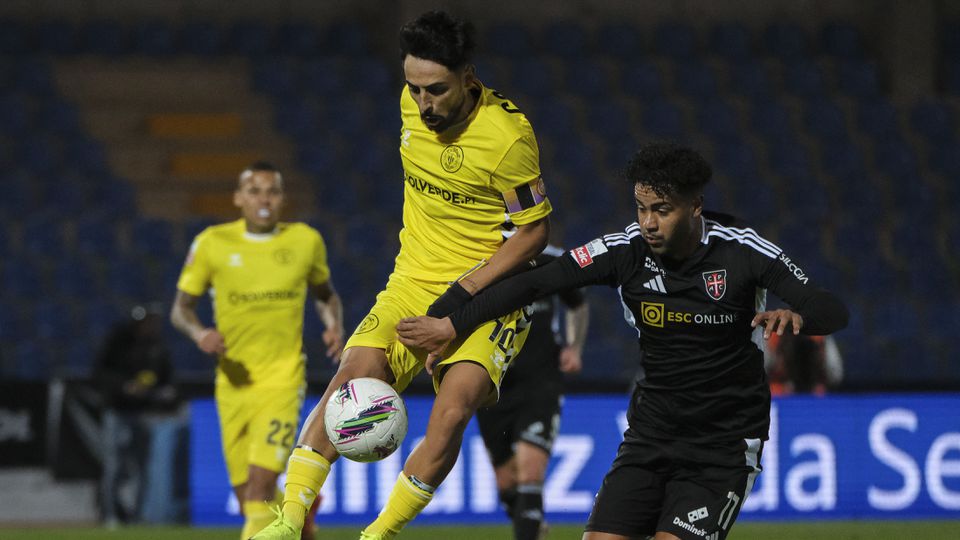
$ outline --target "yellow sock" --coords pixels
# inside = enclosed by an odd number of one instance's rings
[[[404,526],[415,518],[427,505],[433,497],[433,489],[428,486],[421,487],[412,481],[405,473],[401,472],[385,506],[376,520],[367,527],[364,532],[373,535],[382,535],[387,538],[391,538],[398,533]]]
[[[241,534],[241,539],[246,540],[261,530],[268,525],[274,520],[275,516],[271,511],[269,503],[264,501],[243,501],[243,511],[245,518],[244,525]]]
[[[288,461],[287,474],[282,509],[284,516],[295,525],[298,529],[302,529],[306,514],[326,479],[330,469],[330,462],[318,453],[306,448],[296,447],[293,451]]]

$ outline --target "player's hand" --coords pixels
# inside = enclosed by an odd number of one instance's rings
[[[768,339],[775,332],[778,336],[782,336],[788,327],[792,327],[793,334],[798,335],[803,325],[803,319],[801,315],[788,309],[778,309],[780,310],[767,311],[759,313],[754,317],[751,323],[752,328],[756,328],[758,325],[764,327],[763,338]]]
[[[426,316],[405,318],[400,321],[396,328],[399,340],[405,346],[424,350],[429,353],[425,367],[428,373],[432,375],[434,365],[439,359],[451,341],[456,338],[456,332],[449,318],[438,319]]]
[[[344,343],[344,333],[342,328],[328,328],[324,330],[322,338],[324,343],[327,347],[326,354],[332,360],[334,364],[338,364],[340,360]]]
[[[578,348],[566,346],[561,349],[559,357],[559,368],[561,372],[570,374],[579,373],[582,368],[582,357],[581,352]]]
[[[224,337],[214,328],[207,328],[197,336],[196,341],[197,347],[206,354],[221,356],[226,353],[226,349]]]

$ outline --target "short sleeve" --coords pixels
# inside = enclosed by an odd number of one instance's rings
[[[200,296],[205,293],[209,285],[211,277],[211,271],[208,254],[206,248],[205,235],[202,233],[196,237],[191,245],[177,284],[178,289],[194,296]]]
[[[322,235],[315,231],[315,244],[309,277],[308,280],[311,285],[318,285],[327,282],[330,278],[330,271],[327,260],[327,250]]]
[[[546,194],[546,190],[539,167],[539,149],[535,138],[532,134],[516,140],[493,173],[492,182],[493,188],[500,192],[504,202],[505,211],[510,217],[512,222],[518,225],[532,222],[542,218],[549,214],[552,208]]]

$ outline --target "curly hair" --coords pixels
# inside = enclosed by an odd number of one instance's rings
[[[474,28],[472,24],[443,11],[435,10],[424,13],[400,29],[400,58],[402,62],[408,55],[432,61],[447,67],[451,71],[461,68],[471,62],[475,46]]]
[[[674,196],[689,197],[700,193],[712,176],[712,169],[705,159],[693,149],[672,143],[656,142],[641,146],[623,171],[622,176],[632,185],[639,185],[650,188],[660,197]]]

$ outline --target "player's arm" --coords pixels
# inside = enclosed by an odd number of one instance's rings
[[[214,327],[208,327],[201,322],[196,312],[196,308],[199,297],[178,289],[170,314],[170,321],[174,327],[193,341],[202,352],[209,354],[224,355],[226,351],[225,341],[222,335]]]
[[[317,314],[324,325],[323,340],[327,348],[326,353],[335,363],[339,361],[344,342],[343,311],[342,302],[333,285],[331,279],[311,287],[314,297],[314,307]]]
[[[760,283],[787,303],[791,309],[774,310],[758,313],[752,321],[752,326],[765,326],[764,338],[768,338],[774,331],[780,336],[791,327],[793,334],[826,335],[845,328],[849,318],[849,310],[841,299],[832,293],[809,283],[809,278],[803,274],[797,275],[780,259],[757,259],[763,255],[751,254],[754,261],[762,260],[763,269],[760,275]],[[792,262],[794,268],[801,268]]]
[[[566,307],[565,320],[565,335],[566,345],[561,349],[559,361],[560,370],[565,373],[578,373],[582,368],[582,353],[589,325],[589,305],[582,290],[576,289],[559,293],[560,297]]]

